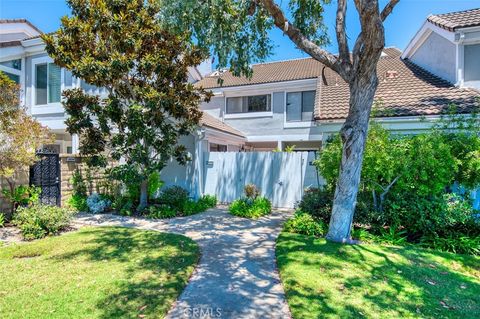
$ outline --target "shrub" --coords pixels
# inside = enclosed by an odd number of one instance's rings
[[[258,197],[254,199],[248,198],[241,198],[236,200],[229,205],[229,210],[233,215],[241,217],[250,218],[258,218],[265,215],[269,214],[271,211],[271,204],[269,200],[264,197]]]
[[[72,193],[78,197],[82,197],[86,198],[87,196],[87,185],[80,170],[78,169],[77,169],[73,172],[71,180],[72,188]]]
[[[301,211],[297,211],[294,216],[294,217],[290,219],[285,223],[284,227],[284,231],[294,233],[304,234],[304,235],[320,237],[325,235],[327,227],[324,222],[320,220],[316,220],[310,215]]]
[[[167,205],[179,212],[182,211],[185,204],[189,199],[189,195],[188,191],[183,188],[179,186],[173,186],[166,188],[162,191],[160,195],[156,200],[159,204]]]
[[[78,212],[84,212],[88,211],[87,198],[81,195],[75,194],[74,194],[67,200],[66,205],[71,208]]]
[[[20,206],[28,206],[38,202],[41,192],[41,188],[33,186],[20,185],[14,189],[13,194],[8,190],[3,190],[2,193],[9,201],[13,203],[15,209]]]
[[[207,210],[205,209],[216,207],[217,203],[217,197],[214,195],[210,195],[206,194],[208,195],[204,195],[197,201],[205,208],[202,210]]]
[[[421,239],[421,245],[425,247],[430,248],[437,250],[456,253],[466,254],[480,256],[480,235],[469,237],[471,236],[465,236],[461,234],[450,234],[445,237],[431,236],[427,236]]]
[[[254,184],[247,184],[244,188],[245,197],[253,199],[257,198],[260,194],[260,189]]]
[[[447,194],[440,196],[421,197],[409,194],[410,195],[399,196],[393,201],[388,201],[384,216],[383,222],[388,225],[393,226],[403,226],[408,232],[411,239],[418,239],[423,236],[437,235],[446,234],[449,229],[453,229],[473,223],[473,219],[474,213],[469,200],[453,194]]]
[[[112,206],[111,208],[118,212],[120,215],[127,216],[131,216],[133,215],[135,211],[136,203],[131,197],[127,196],[116,196],[112,201]]]
[[[13,223],[19,227],[25,240],[30,240],[42,238],[48,235],[56,234],[60,231],[66,228],[69,224],[74,213],[66,209],[53,206],[35,204],[29,207],[21,207],[15,212]]]
[[[306,213],[310,214],[311,216],[324,222],[324,223],[328,223],[331,215],[332,204],[333,200],[333,193],[330,191],[323,190],[315,188],[312,188],[305,190],[304,195],[302,199],[297,205],[299,210]]]
[[[102,213],[109,209],[111,205],[111,201],[110,200],[105,198],[97,193],[92,193],[87,199],[87,205],[90,212],[95,213]]]
[[[157,205],[153,205],[148,208],[146,217],[150,218],[159,219],[168,218],[172,218],[177,216],[177,211],[167,205],[161,205],[155,206]]]

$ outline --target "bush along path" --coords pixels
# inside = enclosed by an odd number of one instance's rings
[[[187,286],[169,313],[167,318],[273,318],[291,318],[275,263],[275,241],[281,230],[283,222],[292,214],[285,212],[276,212],[256,220],[235,217],[223,209],[212,209],[206,212],[191,216],[164,220],[151,220],[102,214],[94,215],[81,215],[74,221],[78,225],[107,226],[122,226],[183,234],[193,239],[199,244],[201,251],[201,259]]]

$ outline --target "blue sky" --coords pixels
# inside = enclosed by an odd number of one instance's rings
[[[403,50],[429,14],[433,14],[471,9],[480,7],[480,0],[401,0],[385,25],[386,33],[386,45],[398,47]],[[59,26],[59,20],[61,16],[69,14],[69,10],[64,0],[0,0],[0,19],[25,18],[45,32],[55,31]],[[288,38],[284,37],[280,31],[275,30],[270,33],[276,47],[274,54],[267,60],[281,60],[306,56],[294,47]],[[347,32],[351,42],[354,42],[359,30],[358,17],[355,13],[353,1],[349,1],[349,9],[347,15]],[[333,52],[337,52],[334,35],[335,15],[336,2],[332,0],[332,4],[326,8],[325,20],[331,35],[332,45],[326,48]],[[381,4],[385,4],[388,0],[380,0]],[[283,0],[284,5],[288,0]]]

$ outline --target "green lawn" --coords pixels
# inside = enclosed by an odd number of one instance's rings
[[[65,235],[43,239],[33,242],[0,248],[0,318],[160,318],[164,316],[183,289],[199,258],[199,248],[193,241],[183,236],[124,228],[86,228]]]
[[[277,241],[277,260],[288,301],[293,317],[297,319],[312,318],[405,318],[413,317],[424,318],[480,318],[480,259],[470,256],[441,253],[410,247],[403,248],[372,245],[346,246],[327,242],[323,239],[317,239],[296,234],[282,233]]]

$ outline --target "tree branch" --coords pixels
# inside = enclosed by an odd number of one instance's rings
[[[401,0],[390,0],[388,4],[386,5],[381,13],[381,20],[384,21],[390,15],[394,8],[399,2]]]
[[[350,62],[350,55],[346,33],[346,28],[345,21],[347,6],[347,0],[338,0],[337,12],[336,19],[336,33],[339,52],[340,61],[343,63]]]
[[[342,65],[337,57],[329,52],[321,48],[313,42],[308,39],[298,28],[288,21],[280,7],[271,0],[259,0],[261,4],[270,15],[273,18],[275,26],[284,32],[289,37],[291,41],[301,49],[312,57],[338,73],[342,78],[348,82],[350,78],[350,69],[349,65]]]

